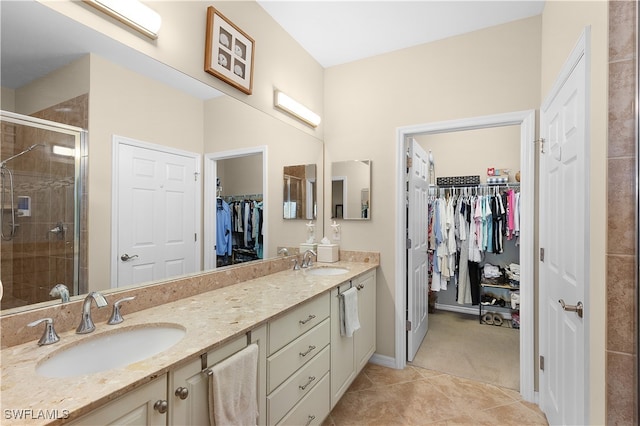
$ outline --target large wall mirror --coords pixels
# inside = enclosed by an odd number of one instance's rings
[[[282,169],[288,164],[323,164],[323,144],[321,140],[232,97],[84,26],[35,1],[2,2],[1,45],[2,110],[69,124],[88,129],[88,156],[75,158],[87,166],[78,179],[80,185],[68,195],[79,198],[82,209],[66,211],[66,219],[79,214],[80,248],[53,231],[61,220],[63,230],[67,224],[62,216],[35,224],[40,193],[31,197],[32,215],[16,217],[17,226],[13,241],[3,241],[1,277],[6,296],[9,290],[15,297],[10,305],[7,296],[1,300],[2,315],[60,302],[48,294],[57,283],[67,283],[73,296],[92,291],[109,291],[120,287],[116,265],[126,261],[133,265],[140,260],[136,252],[120,253],[113,240],[117,202],[112,198],[118,174],[115,146],[117,137],[125,141],[124,145],[194,158],[189,178],[197,183],[193,206],[173,213],[188,215],[197,230],[189,237],[196,246],[194,266],[187,270],[174,269],[174,275],[198,273],[216,266],[215,258],[204,247],[207,238],[216,240],[206,231],[214,227],[216,194],[230,199],[250,199],[264,205],[263,246],[252,245],[257,259],[275,257],[279,246],[292,246],[306,237],[305,228],[291,229],[291,223],[283,219]],[[70,252],[79,255],[67,263],[77,263],[78,286],[75,292],[71,281],[48,270],[35,277],[36,266],[56,263],[50,257],[19,259],[19,242],[38,245],[51,253],[51,248],[68,246]],[[217,194],[214,184],[207,187],[208,155],[216,155],[219,170],[223,185],[224,193]],[[36,143],[20,140],[10,144],[3,139],[0,162]],[[258,146],[263,169],[225,159],[243,152],[253,156]],[[16,182],[16,195],[25,188],[50,187],[51,182]],[[21,156],[24,164],[44,153],[35,149]],[[157,282],[169,277],[149,275],[135,286]],[[323,193],[322,176],[316,175],[313,191]],[[26,229],[46,229],[26,236]],[[313,214],[322,207],[314,200]]]
[[[317,168],[315,164],[285,166],[283,174],[283,215],[284,219],[299,219],[314,220],[317,216]]]
[[[347,161],[333,162],[331,168],[331,215],[333,219],[358,220],[370,220],[371,216],[371,160],[351,160]]]

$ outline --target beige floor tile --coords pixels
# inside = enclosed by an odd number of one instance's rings
[[[508,426],[513,425],[547,425],[546,418],[536,405],[523,401],[518,393],[512,390],[417,367],[409,366],[403,370],[399,370],[368,364],[333,410],[328,418],[324,421],[323,426],[365,425],[494,425]]]

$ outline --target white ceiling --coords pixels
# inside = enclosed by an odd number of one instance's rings
[[[540,14],[544,6],[544,0],[470,1],[444,0],[392,1],[356,1],[258,0],[259,4],[323,66],[327,67],[491,26]],[[17,88],[58,68],[90,52],[96,53],[114,62],[204,99],[219,95],[218,91],[106,37],[57,13],[35,1],[14,1],[0,0],[0,19],[1,85],[10,88]]]
[[[489,27],[541,14],[544,7],[544,0],[506,0],[500,1],[472,0],[468,1],[448,0],[381,1],[358,1],[256,0],[266,11],[324,67],[332,66]]]

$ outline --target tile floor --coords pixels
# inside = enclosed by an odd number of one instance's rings
[[[536,405],[523,401],[518,393],[512,390],[457,377],[447,374],[408,365],[404,370],[392,369],[372,364],[368,364],[354,382],[324,422],[324,426],[363,425],[531,425],[548,425],[546,418]]]

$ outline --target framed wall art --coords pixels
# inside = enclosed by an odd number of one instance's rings
[[[228,84],[249,95],[252,93],[253,77],[253,66],[255,43],[253,39],[213,7],[209,6],[207,10],[206,42],[205,53],[205,71],[213,75]]]

